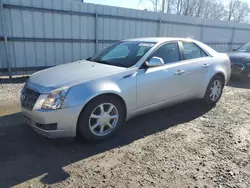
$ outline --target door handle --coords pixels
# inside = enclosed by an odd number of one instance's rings
[[[175,73],[175,75],[180,75],[184,73],[186,71],[182,70],[177,70]]]
[[[210,66],[210,64],[205,64],[201,67],[204,68],[206,68]]]

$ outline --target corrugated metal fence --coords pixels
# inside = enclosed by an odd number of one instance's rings
[[[190,37],[204,42],[220,52],[225,52],[250,40],[250,25],[219,21],[215,20],[207,20],[198,18],[181,16],[137,10],[106,6],[83,3],[65,0],[4,0],[1,10],[0,39],[0,74],[8,73],[8,64],[11,69],[13,74],[20,73],[26,73],[47,67],[87,58],[97,51],[105,47],[118,40],[127,38],[161,36],[167,37],[171,36],[176,37]]]

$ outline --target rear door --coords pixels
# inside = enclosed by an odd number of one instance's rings
[[[212,58],[203,50],[197,45],[195,43],[191,42],[181,42],[180,49],[181,47],[181,52],[183,60],[182,59],[183,64],[187,65],[185,69],[187,75],[189,90],[189,92],[195,92],[203,89],[204,88],[205,80],[206,75],[211,67],[211,62]]]

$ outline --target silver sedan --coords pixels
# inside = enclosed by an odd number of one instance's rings
[[[41,71],[34,74],[29,78],[24,87],[21,94],[21,103],[22,111],[27,122],[35,131],[50,138],[82,136],[91,141],[100,141],[108,138],[114,135],[122,124],[127,120],[140,114],[193,99],[203,98],[207,105],[213,105],[217,103],[221,96],[224,86],[229,80],[231,73],[230,61],[227,55],[218,53],[203,43],[191,39],[173,38],[140,38],[121,41],[105,49],[88,59],[58,66]]]

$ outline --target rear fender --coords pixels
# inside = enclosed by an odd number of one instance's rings
[[[219,66],[215,65],[212,69],[211,68],[209,72],[208,72],[206,77],[204,86],[203,91],[201,94],[200,98],[204,98],[207,88],[209,84],[209,83],[214,76],[218,74],[222,75],[224,79],[224,85],[227,82],[226,77],[227,74],[225,70],[222,66]]]

